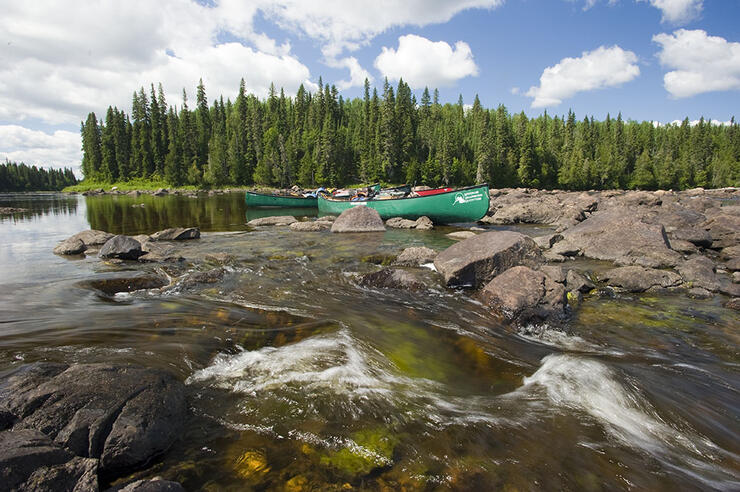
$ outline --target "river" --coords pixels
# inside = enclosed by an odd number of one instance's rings
[[[495,316],[469,292],[445,289],[430,269],[426,274],[432,287],[425,293],[361,288],[356,275],[377,270],[376,262],[409,246],[427,246],[440,251],[454,242],[444,235],[455,228],[444,227],[429,231],[389,230],[385,233],[343,234],[296,232],[284,227],[248,228],[247,220],[269,212],[247,211],[241,194],[151,197],[38,194],[0,195],[0,206],[21,207],[29,211],[0,217],[0,372],[34,361],[129,363],[167,369],[186,382],[191,416],[183,436],[159,462],[134,477],[163,476],[193,490],[283,489],[288,490],[390,489],[527,490],[539,489],[602,490],[740,489],[740,315],[722,307],[722,299],[694,300],[681,295],[594,294],[586,297],[565,326],[516,329]],[[60,257],[51,252],[58,241],[87,228],[134,235],[176,226],[200,226],[202,239],[183,242],[178,251],[187,259],[181,264],[113,264],[91,257]],[[107,295],[98,287],[103,280],[151,273],[175,279],[171,287]],[[223,264],[225,274],[215,283],[186,283],[176,279]],[[581,260],[571,266],[591,273],[606,265]],[[536,236],[550,229],[530,226],[515,229]]]

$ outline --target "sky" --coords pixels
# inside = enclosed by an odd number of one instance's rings
[[[401,77],[420,98],[424,87],[439,88],[440,102],[456,102],[461,94],[467,106],[478,95],[484,108],[504,104],[511,113],[563,115],[572,109],[579,119],[590,115],[599,120],[622,113],[623,119],[669,123],[689,117],[725,123],[740,115],[740,0],[198,0],[35,0],[27,2],[0,0],[0,161],[8,160],[46,167],[72,167],[78,175],[81,158],[79,126],[91,110],[101,117],[111,105],[130,113],[133,91],[162,83],[170,105],[181,106],[183,88],[192,102],[199,79],[203,80],[209,100],[235,97],[243,77],[248,91],[265,98],[271,82],[293,96],[300,84],[315,92],[319,79],[337,86],[344,98],[362,97],[365,77],[381,91],[386,77],[394,86]]]

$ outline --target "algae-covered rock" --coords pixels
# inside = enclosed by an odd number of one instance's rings
[[[361,430],[352,435],[346,446],[336,451],[331,451],[319,458],[321,464],[335,469],[353,477],[363,476],[378,468],[382,468],[392,464],[393,453],[399,439],[387,429],[380,427],[373,429]]]

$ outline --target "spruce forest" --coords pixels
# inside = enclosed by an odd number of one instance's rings
[[[57,169],[45,169],[34,166],[29,166],[24,163],[17,163],[6,160],[6,162],[0,165],[0,192],[12,192],[35,191],[41,190],[46,191],[58,191],[68,186],[76,184],[77,180],[71,168]]]
[[[651,122],[624,121],[620,114],[598,122],[589,116],[579,120],[571,110],[564,116],[512,114],[502,104],[494,109],[483,108],[477,96],[471,106],[465,107],[461,96],[456,104],[440,104],[437,90],[425,89],[419,101],[402,79],[395,88],[386,81],[380,94],[365,81],[364,97],[345,101],[334,86],[324,85],[319,78],[318,90],[311,94],[302,85],[292,99],[272,86],[265,101],[247,93],[243,79],[235,101],[219,98],[209,105],[202,80],[197,88],[194,108],[189,105],[185,89],[181,108],[168,106],[162,87],[134,91],[131,115],[109,106],[103,120],[91,112],[81,126],[83,155],[82,170],[86,180],[109,183],[137,178],[163,179],[171,185],[285,187],[296,184],[306,187],[331,186],[376,182],[458,186],[486,182],[493,188],[522,187],[575,190],[624,188],[645,189],[740,186],[740,129],[733,118],[729,124],[714,125],[703,119],[692,125],[687,118],[680,124],[656,125]]]

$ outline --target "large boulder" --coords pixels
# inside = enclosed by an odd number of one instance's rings
[[[23,367],[10,375],[2,384],[0,404],[7,411],[20,417],[11,430],[32,429],[42,432],[57,444],[82,457],[100,459],[100,474],[109,478],[123,475],[143,466],[168,449],[182,431],[187,409],[183,384],[166,371],[138,367],[103,364],[66,365],[45,363],[39,363]]]
[[[436,268],[443,276],[447,286],[467,286],[478,287],[488,282],[501,273],[514,266],[523,265],[533,267],[538,265],[542,260],[540,249],[531,238],[523,234],[511,231],[496,231],[480,234],[455,244],[438,254],[434,262]]]
[[[181,240],[196,239],[200,237],[200,232],[199,228],[195,227],[183,228],[180,227],[176,228],[170,228],[156,232],[150,236],[152,241]]]
[[[378,212],[370,207],[360,205],[352,207],[342,212],[333,223],[330,231],[334,233],[351,232],[381,232],[386,230],[385,226]]]
[[[508,318],[521,323],[534,322],[556,319],[564,315],[565,301],[565,289],[562,284],[556,282],[541,271],[537,271],[525,266],[516,266],[508,269],[488,282],[481,292],[482,299],[490,306]]]
[[[0,431],[0,479],[4,491],[25,490],[42,491],[73,490],[77,492],[98,491],[97,460],[78,457],[50,440],[48,436],[39,431],[30,429]]]
[[[405,266],[421,266],[421,265],[433,262],[438,253],[434,250],[430,248],[421,246],[423,247],[410,247],[403,250],[398,256],[393,263],[394,265]]]
[[[648,268],[637,266],[626,266],[609,270],[599,276],[599,280],[606,282],[609,285],[621,288],[630,292],[641,292],[649,290],[674,288],[681,285],[681,276],[671,271]]]
[[[294,216],[271,216],[269,217],[264,217],[251,220],[246,225],[253,226],[287,226],[298,221]]]
[[[129,260],[136,260],[144,254],[140,243],[131,237],[123,235],[117,235],[108,240],[101,249],[98,255],[102,258],[113,258]]]
[[[577,251],[585,256],[596,259],[614,261],[618,259],[631,259],[635,263],[648,252],[651,257],[663,252],[667,255],[671,255],[670,246],[662,225],[646,223],[638,213],[631,209],[620,207],[616,207],[606,211],[595,213],[582,222],[562,233],[564,239],[553,246],[553,252],[568,256],[569,252]]]

